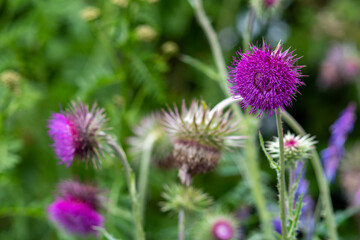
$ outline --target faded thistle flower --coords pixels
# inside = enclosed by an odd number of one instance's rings
[[[65,164],[68,168],[71,164],[76,156],[81,161],[85,161],[87,165],[91,160],[95,168],[100,162],[100,157],[103,153],[105,148],[105,143],[107,139],[107,134],[103,131],[106,130],[105,125],[106,120],[103,108],[98,109],[95,103],[90,109],[79,100],[78,102],[72,102],[71,106],[66,110],[60,113],[53,113],[48,122],[48,133],[50,137],[54,142],[53,147],[56,154],[61,161],[60,163]]]
[[[298,66],[294,65],[299,58],[295,58],[294,51],[286,50],[282,53],[280,42],[274,51],[272,51],[269,44],[268,46],[264,40],[262,46],[254,45],[250,46],[250,50],[246,50],[243,53],[239,51],[233,58],[232,66],[229,67],[230,71],[228,80],[231,85],[231,91],[234,96],[239,95],[244,99],[240,103],[243,108],[252,107],[250,113],[254,114],[260,109],[259,118],[265,112],[271,112],[279,108],[284,109],[285,106],[291,106],[293,98],[298,91],[297,87],[304,84],[298,77],[302,77],[300,70],[303,66]]]
[[[298,161],[304,159],[308,159],[310,151],[316,143],[314,140],[315,137],[310,137],[310,135],[300,136],[288,132],[283,136],[284,147],[284,151],[285,163],[293,165]],[[279,138],[274,136],[274,140],[267,142],[266,149],[273,158],[278,159],[280,158]]]
[[[161,49],[163,53],[167,56],[173,56],[177,54],[178,54],[179,50],[179,47],[177,43],[172,41],[166,41],[168,42],[164,42],[161,46]]]
[[[331,132],[331,136],[329,142],[328,147],[321,152],[321,156],[324,168],[324,171],[328,181],[332,182],[335,178],[337,169],[338,169],[340,162],[343,157],[345,153],[345,148],[344,146],[348,135],[352,132],[356,117],[355,113],[356,107],[355,103],[350,103],[346,109],[341,112],[340,116],[330,128]]]
[[[173,153],[174,160],[180,168],[179,177],[183,183],[188,185],[192,175],[197,174],[205,173],[215,168],[221,155],[221,150],[228,150],[234,147],[240,147],[242,144],[242,140],[246,137],[237,135],[239,128],[238,123],[233,121],[230,109],[225,113],[221,111],[217,111],[213,112],[204,102],[192,101],[190,108],[186,108],[185,101],[183,101],[182,105],[181,114],[176,106],[173,110],[169,109],[168,112],[164,112],[165,116],[164,125],[172,140],[174,148]]]
[[[356,142],[346,153],[344,158],[340,164],[340,183],[342,188],[345,193],[349,203],[353,206],[360,206],[360,142]]]
[[[166,185],[162,194],[162,196],[166,201],[160,203],[162,211],[167,212],[165,211],[179,212],[180,210],[195,211],[199,211],[203,210],[209,206],[213,202],[211,197],[207,194],[198,189],[196,189],[190,186],[188,187],[182,185],[176,184]]]
[[[126,8],[128,6],[129,2],[129,0],[111,0],[112,3],[122,8]]]
[[[47,209],[47,213],[50,220],[64,230],[69,233],[80,236],[96,235],[96,230],[92,227],[103,227],[104,217],[98,212],[103,205],[105,198],[99,193],[101,193],[96,187],[89,185],[80,183],[76,181],[63,181],[58,186],[56,197],[56,199]]]
[[[360,57],[359,53],[355,47],[348,44],[341,44],[337,43],[332,45],[329,49],[324,60],[321,65],[320,71],[320,75],[318,81],[318,85],[322,88],[337,87],[344,84],[349,83],[355,80],[357,75],[360,71]]]
[[[149,145],[151,143],[153,147],[152,150],[152,157],[155,162],[158,166],[167,168],[172,167],[174,163],[172,155],[173,147],[170,138],[167,133],[164,127],[161,123],[162,119],[162,115],[160,113],[156,112],[142,119],[140,124],[134,127],[133,130],[134,135],[128,139],[131,154],[137,159],[141,159],[141,156],[144,151]]]
[[[232,240],[239,239],[239,224],[238,220],[234,217],[232,215],[217,211],[218,212],[204,214],[199,222],[194,225],[194,239],[201,240]]]
[[[92,6],[88,6],[81,10],[80,15],[82,19],[89,22],[94,20],[98,18],[100,16],[100,12],[101,13],[99,8]]]

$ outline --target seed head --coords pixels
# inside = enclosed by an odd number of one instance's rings
[[[194,229],[195,229],[194,233],[195,237],[194,239],[201,240],[207,240],[211,239],[216,240],[232,240],[239,239],[239,224],[238,220],[229,214],[218,211],[214,211],[216,213],[206,214],[203,216],[201,221],[196,224]]]
[[[92,161],[95,168],[100,162],[100,157],[104,151],[107,135],[104,131],[105,129],[105,124],[106,120],[103,109],[98,109],[95,104],[90,109],[79,100],[78,103],[72,102],[71,106],[64,112],[52,114],[48,124],[49,131],[48,132],[50,137],[54,142],[53,146],[56,154],[63,164],[70,166],[75,158],[76,156],[79,160],[87,162]]]
[[[164,112],[165,118],[163,123],[172,140],[174,148],[173,152],[173,156],[176,163],[180,168],[180,179],[186,180],[188,174],[193,175],[207,172],[213,169],[217,164],[220,157],[221,150],[228,150],[235,147],[240,147],[242,144],[242,140],[246,137],[237,135],[239,128],[238,123],[233,121],[230,110],[225,113],[218,111],[212,112],[204,102],[200,103],[196,101],[192,101],[190,108],[186,109],[185,101],[183,101],[181,113],[175,105],[174,110],[169,109],[168,112]]]
[[[143,42],[150,42],[154,40],[157,36],[157,33],[151,26],[147,25],[139,25],[135,30],[135,32],[137,39]]]
[[[82,19],[89,22],[94,20],[98,18],[100,16],[100,12],[101,13],[99,8],[91,6],[88,6],[81,10],[81,11],[80,15]]]
[[[295,66],[294,64],[300,58],[295,58],[294,51],[289,52],[290,48],[282,53],[280,42],[274,51],[272,51],[269,44],[268,46],[264,40],[262,46],[253,45],[243,53],[239,51],[233,58],[232,66],[229,67],[230,71],[228,80],[231,85],[231,91],[234,96],[239,95],[244,99],[240,103],[243,108],[252,107],[250,113],[254,114],[260,109],[259,118],[265,112],[271,112],[279,108],[284,109],[285,106],[291,106],[293,98],[298,91],[296,88],[304,83],[298,78],[302,76],[300,70],[304,66]]]

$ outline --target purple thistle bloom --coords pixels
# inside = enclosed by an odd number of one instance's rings
[[[260,110],[259,117],[265,112],[271,112],[279,108],[283,109],[286,106],[291,106],[293,98],[298,91],[297,87],[304,84],[298,77],[302,77],[300,70],[303,66],[295,66],[294,64],[300,58],[295,58],[294,51],[289,52],[289,48],[282,53],[280,43],[275,51],[271,51],[270,45],[263,41],[262,47],[253,45],[243,53],[239,51],[233,58],[232,66],[228,67],[230,69],[228,82],[232,84],[231,91],[234,96],[239,95],[243,98],[240,105],[245,109],[251,105],[252,108],[250,113],[255,114],[257,110]]]
[[[96,226],[103,227],[104,217],[97,212],[102,205],[102,203],[105,199],[100,195],[100,191],[93,186],[73,181],[63,181],[58,186],[56,200],[48,207],[47,212],[50,220],[69,233],[83,236],[96,234],[96,230],[92,227]]]
[[[91,208],[88,204],[74,200],[70,199],[58,199],[49,206],[47,211],[50,219],[52,221],[68,232],[72,234],[85,236],[95,234],[98,232],[92,227],[96,226],[102,227],[104,219],[98,212]]]
[[[331,135],[328,148],[327,148],[321,152],[322,161],[324,166],[324,170],[327,180],[331,183],[335,178],[336,174],[339,164],[345,153],[344,145],[349,134],[353,129],[354,124],[356,119],[355,111],[357,106],[353,103],[350,103],[346,109],[341,112],[340,116],[336,122],[330,127]]]
[[[107,137],[106,133],[103,130],[106,120],[103,109],[98,109],[95,104],[90,109],[79,100],[78,103],[72,102],[72,104],[66,111],[59,113],[53,113],[48,123],[48,132],[50,137],[54,142],[53,147],[57,156],[62,161],[59,163],[64,164],[68,167],[72,164],[74,158],[76,157],[80,160],[86,161],[86,165],[91,160],[95,168],[97,164],[100,164],[100,157],[103,153],[104,147],[101,143],[106,141]]]

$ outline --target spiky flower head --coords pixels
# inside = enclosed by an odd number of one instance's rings
[[[294,165],[297,161],[308,158],[311,150],[317,142],[313,140],[316,137],[310,137],[310,135],[300,136],[288,132],[283,136],[284,147],[284,151],[285,163]],[[273,158],[278,159],[280,158],[279,138],[274,136],[274,140],[267,142],[266,149]]]
[[[145,117],[141,120],[140,124],[134,127],[133,130],[134,136],[128,138],[128,142],[130,146],[130,152],[137,160],[141,159],[143,152],[152,144],[152,157],[156,164],[162,167],[170,167],[174,165],[172,155],[173,147],[170,138],[161,122],[162,122],[162,116],[158,111]]]
[[[269,44],[268,46],[264,40],[262,46],[254,45],[250,46],[250,50],[246,50],[243,54],[240,50],[233,58],[232,66],[229,67],[230,71],[228,80],[231,85],[231,91],[234,96],[240,95],[243,99],[240,103],[243,108],[252,107],[250,113],[254,114],[260,109],[259,118],[265,112],[271,112],[279,108],[284,109],[285,106],[291,106],[293,98],[298,91],[296,88],[304,83],[298,78],[302,76],[300,70],[304,66],[296,66],[295,63],[300,58],[295,58],[294,52],[289,49],[282,52],[280,42],[274,51],[272,51]]]
[[[98,109],[95,103],[90,109],[79,100],[77,103],[73,101],[69,108],[60,113],[53,113],[48,122],[48,133],[50,137],[54,142],[53,147],[57,156],[61,161],[60,163],[69,167],[72,163],[75,157],[87,163],[91,160],[95,168],[100,162],[100,157],[104,152],[107,135],[104,131],[106,119],[103,109],[99,108]]]
[[[82,236],[95,235],[97,233],[94,227],[103,227],[104,217],[98,212],[105,198],[100,195],[100,191],[93,186],[73,181],[64,181],[59,184],[57,192],[56,200],[48,207],[47,212],[48,216],[51,221],[62,229],[71,234]]]
[[[237,219],[231,215],[223,212],[216,211],[215,213],[210,213],[204,214],[199,222],[195,224],[194,231],[194,239],[201,240],[232,240],[239,239],[239,232],[238,234],[239,223]]]
[[[175,105],[174,110],[169,109],[168,112],[164,112],[165,116],[164,125],[172,140],[174,147],[173,156],[175,161],[184,175],[188,174],[193,175],[207,172],[213,169],[217,164],[220,157],[220,151],[229,149],[235,147],[240,147],[242,144],[242,140],[246,137],[237,135],[239,128],[238,123],[233,121],[230,110],[224,113],[223,111],[213,111],[203,102],[193,101],[188,109],[183,100],[181,114]]]
[[[212,202],[211,197],[207,194],[198,189],[196,189],[190,186],[188,187],[182,185],[176,184],[166,185],[162,194],[162,196],[166,201],[160,203],[162,211],[171,211],[176,213],[181,210],[194,211],[199,211],[203,210],[209,206]]]

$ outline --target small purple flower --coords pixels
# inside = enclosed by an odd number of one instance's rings
[[[276,218],[272,220],[273,229],[279,234],[281,235],[282,233],[281,221],[280,218]]]
[[[355,111],[357,106],[351,102],[345,110],[341,112],[340,116],[336,122],[330,127],[331,135],[328,148],[327,148],[321,152],[322,162],[323,162],[325,175],[329,182],[332,182],[335,178],[336,174],[339,164],[345,153],[344,145],[349,134],[353,129],[354,124],[356,119]]]
[[[48,132],[50,137],[54,142],[53,147],[57,156],[62,161],[59,163],[64,164],[68,167],[71,165],[75,157],[88,163],[91,159],[95,168],[100,162],[99,156],[103,154],[104,145],[101,143],[105,141],[107,136],[103,130],[106,120],[103,109],[98,109],[95,104],[90,109],[79,100],[78,103],[72,102],[72,105],[67,110],[60,113],[53,113],[48,122]]]
[[[294,64],[300,58],[295,58],[294,54],[288,50],[281,52],[281,45],[279,44],[275,51],[271,51],[270,45],[263,41],[262,47],[253,45],[243,53],[239,51],[233,58],[232,66],[228,67],[230,69],[228,82],[232,84],[231,91],[234,96],[239,95],[243,98],[240,105],[244,108],[251,106],[252,108],[250,113],[255,114],[257,110],[260,110],[259,117],[264,112],[271,112],[279,108],[283,109],[286,106],[291,106],[293,98],[298,91],[297,87],[304,84],[298,77],[302,77],[300,70],[303,66],[295,66]]]
[[[269,8],[273,6],[278,3],[278,0],[264,0],[263,2],[266,8]]]
[[[231,222],[224,220],[220,220],[216,222],[215,223],[212,228],[212,233],[216,240],[231,240],[234,234],[233,224]]]
[[[97,226],[103,226],[104,219],[98,212],[91,208],[88,204],[74,200],[70,199],[59,199],[54,202],[48,207],[48,214],[51,221],[57,224],[62,228],[68,232],[72,234],[85,236],[90,235],[96,234],[96,230],[92,227]]]
[[[50,220],[61,228],[69,233],[82,236],[91,235],[96,235],[96,231],[93,226],[103,227],[104,218],[98,211],[105,199],[100,195],[100,191],[93,186],[73,181],[63,181],[58,186],[56,200],[48,207],[47,212]]]

